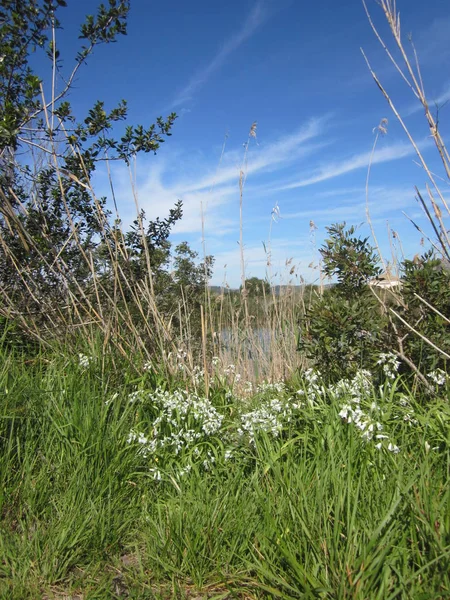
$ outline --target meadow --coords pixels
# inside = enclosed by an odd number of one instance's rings
[[[147,128],[128,125],[122,137],[112,138],[118,123],[127,117],[124,101],[108,114],[100,101],[77,126],[65,94],[96,45],[113,41],[125,32],[129,3],[112,1],[81,26],[82,47],[61,94],[55,95],[59,56],[50,37],[56,35],[54,12],[66,3],[60,0],[53,6],[4,3],[5,16],[0,26],[0,90],[2,94],[0,151],[0,597],[6,600],[207,599],[307,598],[373,600],[450,598],[450,332],[450,249],[446,189],[450,176],[450,157],[425,94],[416,55],[410,60],[403,44],[394,1],[380,0],[396,52],[391,53],[366,12],[387,56],[421,104],[436,152],[434,163],[427,162],[388,94],[368,63],[369,71],[415,150],[427,184],[427,197],[416,188],[418,202],[426,216],[421,253],[412,259],[382,256],[369,212],[370,162],[367,174],[367,219],[373,236],[361,239],[355,226],[338,223],[327,228],[328,237],[318,252],[315,283],[307,285],[291,257],[286,259],[284,275],[274,280],[270,235],[265,245],[268,272],[265,280],[246,277],[242,211],[249,144],[256,135],[256,122],[250,128],[239,176],[241,288],[210,287],[214,257],[195,253],[186,242],[172,248],[170,234],[184,213],[179,201],[166,217],[148,221],[140,208],[133,178],[138,153],[156,152],[172,130],[175,113]],[[136,220],[126,229],[116,210],[111,164],[121,160],[129,170]],[[30,69],[28,45],[48,45],[53,81],[47,101],[43,83]],[[97,167],[108,173],[111,198],[99,198],[91,181]],[[372,155],[387,126],[384,119],[376,129]]]
[[[325,387],[319,373],[310,370],[286,382],[261,383],[255,387],[241,380],[233,365],[211,364],[209,396],[205,397],[202,370],[198,367],[195,386],[156,372],[144,364],[117,370],[99,348],[74,354],[42,352],[30,358],[3,348],[0,374],[1,406],[1,536],[0,595],[4,599],[45,598],[444,598],[450,595],[450,418],[448,377],[440,372],[429,377],[437,393],[425,403],[403,386],[392,357],[384,357],[385,380],[375,383],[369,372],[358,372],[354,378]]]

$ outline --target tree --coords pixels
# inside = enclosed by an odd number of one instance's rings
[[[117,277],[119,270],[111,264],[123,262],[120,273],[138,280],[144,277],[144,254],[155,262],[155,269],[167,262],[168,238],[172,226],[181,216],[181,204],[177,205],[166,220],[150,222],[144,231],[144,214],[139,215],[131,231],[124,235],[120,231],[120,221],[111,222],[105,198],[97,198],[89,181],[101,161],[120,160],[127,162],[137,153],[155,153],[171,132],[176,116],[173,112],[164,120],[161,116],[150,127],[126,125],[121,136],[113,136],[113,129],[127,119],[127,105],[124,99],[109,111],[99,99],[80,121],[74,115],[68,97],[76,75],[99,45],[112,43],[127,32],[127,19],[130,7],[130,0],[109,0],[108,5],[100,4],[96,15],[88,15],[80,30],[81,45],[69,74],[64,79],[62,58],[56,43],[56,32],[60,28],[59,15],[66,5],[65,0],[2,0],[0,12],[0,235],[2,258],[0,262],[0,286],[3,291],[3,302],[0,309],[7,313],[12,309],[30,315],[40,314],[45,321],[52,311],[60,312],[66,301],[86,301],[92,293],[104,298],[108,296],[107,285],[100,294],[95,285],[106,281],[108,273]],[[52,82],[59,81],[60,91],[47,100],[42,95],[45,84],[31,67],[30,56],[35,52],[42,52],[48,56]]]
[[[308,359],[312,360],[317,368],[325,369],[324,374],[328,380],[333,381],[352,375],[360,368],[373,368],[383,347],[385,319],[375,298],[369,290],[368,283],[372,277],[379,275],[378,257],[366,238],[361,239],[354,236],[355,227],[348,227],[343,223],[326,228],[330,236],[320,250],[324,264],[324,272],[329,276],[336,276],[338,282],[321,296],[317,295],[307,311],[300,325],[299,350],[303,351]]]
[[[325,240],[325,244],[319,251],[323,258],[324,272],[328,277],[337,276],[337,288],[344,294],[353,294],[365,291],[369,280],[381,274],[381,270],[378,265],[379,259],[375,251],[368,242],[368,238],[361,239],[354,236],[356,230],[354,226],[346,227],[346,222],[339,224],[335,224],[326,228],[330,237]]]
[[[447,371],[448,360],[446,356],[450,355],[450,336],[449,332],[450,314],[450,271],[448,261],[437,258],[435,250],[431,250],[413,260],[405,260],[402,266],[403,275],[402,280],[402,289],[403,305],[397,309],[404,321],[398,320],[397,326],[400,334],[404,340],[404,350],[415,365],[426,375],[438,368]],[[421,335],[431,342],[433,346],[406,326],[405,321]]]
[[[196,313],[199,318],[200,309],[200,305],[204,296],[206,287],[212,275],[214,260],[212,256],[207,255],[203,261],[198,262],[198,253],[192,250],[187,242],[182,242],[175,248],[175,252],[173,260],[173,269],[171,273],[172,283],[172,287],[175,297],[179,299],[189,306],[192,312]]]
[[[252,277],[245,280],[245,289],[249,297],[264,296],[269,296],[271,288],[269,282],[266,280],[261,279],[257,277]],[[241,288],[242,291],[242,285]]]

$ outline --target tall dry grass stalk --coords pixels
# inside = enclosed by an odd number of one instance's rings
[[[420,103],[439,157],[443,168],[445,181],[450,182],[450,156],[439,130],[438,123],[431,110],[425,91],[417,53],[412,40],[411,45],[414,59],[410,59],[406,50],[401,36],[400,15],[397,11],[395,0],[380,0],[380,5],[393,37],[395,45],[400,55],[403,65],[396,59],[376,27],[367,6],[366,1],[362,0],[369,22],[374,33],[387,55],[391,63],[414,96]],[[361,50],[372,77],[385,98],[390,108],[413,147],[415,151],[420,165],[426,174],[428,179],[426,186],[428,198],[424,198],[416,187],[417,198],[437,239],[437,244],[429,238],[430,243],[439,251],[443,258],[450,260],[450,242],[447,228],[444,220],[450,216],[450,210],[441,187],[438,182],[439,178],[432,170],[425,158],[408,126],[396,106],[392,98],[374,71],[364,51]]]
[[[191,377],[195,366],[201,366],[205,374],[206,393],[209,387],[208,373],[212,374],[211,359],[216,355],[224,366],[233,364],[243,380],[255,382],[264,379],[283,379],[298,366],[297,339],[298,308],[303,302],[302,295],[295,286],[294,268],[288,264],[290,279],[278,294],[273,286],[270,293],[255,299],[249,299],[245,285],[245,260],[243,236],[243,202],[249,142],[256,137],[256,122],[250,129],[239,179],[240,201],[240,243],[242,278],[242,290],[236,304],[236,296],[225,292],[212,299],[210,287],[205,288],[203,304],[200,308],[201,338],[194,343],[193,310],[183,289],[172,315],[160,310],[153,279],[151,254],[142,222],[135,174],[136,163],[128,166],[131,195],[134,202],[146,268],[144,276],[140,281],[132,281],[124,268],[130,260],[125,242],[125,232],[121,228],[110,159],[106,153],[104,161],[117,223],[112,227],[92,184],[85,166],[83,180],[61,168],[58,142],[50,136],[48,142],[32,146],[36,169],[47,165],[55,169],[57,184],[61,193],[69,232],[63,247],[44,254],[32,234],[25,228],[3,189],[0,208],[6,226],[17,235],[24,250],[36,254],[48,274],[56,279],[60,288],[58,301],[43,294],[29,267],[22,264],[4,237],[0,236],[0,245],[5,257],[13,265],[26,293],[19,307],[15,302],[15,297],[6,289],[1,290],[0,314],[15,320],[24,330],[44,344],[49,344],[53,338],[75,339],[81,334],[87,343],[94,344],[100,332],[105,347],[114,346],[123,357],[137,359],[136,364],[154,360],[169,373],[180,375],[177,357],[181,348],[187,355],[183,369],[183,376]],[[98,235],[107,253],[110,272],[107,285],[99,274],[92,252],[85,248],[79,234],[77,223],[65,194],[66,180],[72,180],[90,195],[98,227]],[[77,250],[90,283],[88,291],[64,263],[64,250],[69,247]],[[49,131],[55,127],[52,102],[46,103],[42,89],[42,101]],[[65,132],[67,148],[83,164],[80,149],[70,143],[69,132]],[[29,192],[37,208],[45,215],[39,196],[31,186]],[[10,188],[9,195],[14,198],[22,212],[28,210]],[[41,234],[49,245],[51,236],[44,228]],[[203,245],[205,253],[205,236],[203,219]],[[55,125],[65,131],[62,122]]]
[[[244,190],[248,172],[248,160],[250,144],[256,137],[257,125],[255,121],[251,126],[244,148],[243,158],[239,172],[239,242],[241,287],[239,291],[231,291],[225,281],[219,296],[215,300],[215,308],[212,312],[211,323],[215,340],[222,336],[222,343],[215,346],[215,352],[223,367],[232,365],[244,381],[256,383],[261,380],[281,380],[291,375],[302,363],[302,358],[297,351],[299,318],[305,311],[304,282],[290,258],[285,262],[285,280],[281,274],[273,274],[271,242],[274,219],[272,213],[270,220],[268,241],[265,245],[267,281],[270,285],[270,292],[262,285],[258,295],[251,295],[246,283],[247,279],[244,237]]]
[[[426,217],[432,234],[426,232],[410,218],[412,223],[434,249],[443,262],[449,265],[450,257],[450,247],[449,234],[446,223],[450,215],[449,207],[439,181],[448,184],[450,180],[450,155],[439,130],[437,117],[433,115],[425,90],[418,55],[412,40],[410,40],[412,57],[408,54],[401,35],[400,14],[397,9],[395,0],[379,0],[379,4],[391,32],[395,48],[400,58],[396,59],[388,44],[383,38],[375,24],[366,2],[362,1],[369,23],[377,39],[400,77],[421,106],[443,170],[442,176],[437,175],[429,164],[391,96],[373,69],[363,49],[361,51],[371,75],[414,149],[420,166],[429,180],[425,183],[427,198],[415,186],[416,198]],[[417,335],[427,344],[446,358],[450,358],[446,352],[416,329],[416,324],[407,322],[393,306],[386,306],[383,297],[371,288],[391,318],[391,324],[396,332],[396,322],[400,321],[409,331],[409,335]],[[419,370],[405,354],[403,350],[404,339],[397,335],[398,348],[396,352],[416,373],[423,383],[427,384]],[[366,199],[367,215],[378,250],[379,248],[370,218],[369,207],[369,187],[370,167],[369,163],[366,185]],[[372,158],[380,134],[384,134],[387,121],[383,120],[378,129],[372,152]],[[396,294],[397,303],[402,303],[401,295]],[[436,312],[436,309],[429,305],[429,309]],[[418,298],[425,303],[424,299]]]

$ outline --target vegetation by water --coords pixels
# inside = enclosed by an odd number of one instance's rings
[[[319,252],[319,281],[307,286],[288,258],[286,282],[275,283],[271,275],[270,239],[266,244],[267,279],[246,278],[243,239],[241,289],[210,288],[214,258],[194,252],[186,242],[172,248],[170,234],[184,211],[179,201],[165,219],[147,220],[134,193],[136,220],[127,230],[114,212],[114,183],[110,200],[98,198],[90,180],[97,169],[121,160],[128,168],[140,153],[156,152],[171,134],[177,115],[158,118],[152,126],[119,126],[128,114],[125,101],[107,113],[101,100],[79,121],[66,98],[73,80],[98,45],[113,42],[126,32],[129,3],[111,0],[80,27],[81,49],[61,93],[45,101],[45,86],[31,67],[30,53],[45,48],[55,80],[60,57],[52,39],[64,1],[3,2],[0,26],[0,593],[2,599],[217,598],[437,599],[450,597],[450,423],[448,362],[450,358],[450,247],[446,222],[450,213],[434,172],[414,146],[428,179],[428,200],[416,193],[428,219],[427,248],[411,259],[387,265],[375,238],[361,238],[355,226],[333,223]],[[415,70],[407,58],[404,75],[423,107],[446,181],[450,179],[450,159]],[[403,51],[398,17],[391,1],[379,2],[399,49]],[[251,126],[243,164],[257,126]],[[392,106],[391,100],[373,71],[373,78]],[[244,166],[239,179],[242,209]],[[386,124],[377,127],[374,147]]]

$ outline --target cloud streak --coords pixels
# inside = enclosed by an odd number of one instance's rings
[[[181,153],[174,158],[169,156],[154,162],[141,159],[138,169],[139,174],[137,186],[140,207],[144,209],[150,219],[166,215],[178,199],[182,199],[184,218],[174,227],[174,234],[194,234],[201,231],[201,209],[208,222],[208,230],[215,235],[223,236],[235,229],[238,212],[233,212],[239,197],[239,175],[244,155],[242,147],[237,147],[224,153],[219,167],[215,169],[210,168],[211,161],[202,157],[196,164],[190,156],[185,164]],[[253,183],[246,191],[247,197],[260,197],[265,194],[267,185],[262,182],[273,173],[281,173],[331,143],[322,136],[326,131],[328,116],[309,120],[292,132],[253,146],[250,151],[245,169],[246,176],[252,175],[257,183]],[[116,184],[116,196],[122,212],[129,215],[135,211],[129,200],[129,181],[124,170],[117,166],[120,183]],[[179,166],[175,172],[172,167],[173,161]]]
[[[351,172],[355,170],[368,167],[371,157],[371,152],[365,152],[363,153],[354,155],[348,159],[340,162],[328,163],[324,166],[318,169],[314,175],[290,183],[282,184],[273,189],[273,191],[280,191],[296,189],[308,186],[328,180]],[[408,143],[396,143],[376,151],[373,156],[372,160],[372,164],[384,163],[404,158],[415,153],[414,148]],[[422,149],[426,146],[428,142],[422,143]]]
[[[267,18],[267,11],[262,0],[258,0],[247,17],[241,29],[227,40],[213,59],[204,67],[195,73],[183,89],[179,91],[172,103],[172,107],[174,108],[190,100],[198,89],[204,85],[222,66],[230,55],[238,49],[245,41],[251,37]]]
[[[311,154],[329,144],[325,141],[311,143],[323,133],[328,116],[322,118],[312,119],[292,133],[281,137],[277,140],[266,145],[261,145],[249,153],[245,172],[247,176],[262,171],[275,171],[286,166],[299,159]],[[180,187],[180,191],[187,192],[198,191],[225,184],[233,181],[237,184],[243,156],[243,151],[233,151],[225,153],[222,167],[200,179],[192,183],[186,183]]]
[[[366,207],[365,190],[361,189],[359,193],[355,191],[353,195],[351,191],[338,189],[329,193],[330,200],[334,194],[334,197],[341,197],[346,195],[355,196],[345,204],[339,203],[325,206],[319,202],[309,209],[283,214],[283,219],[301,219],[305,220],[310,219],[317,223],[323,223],[327,224],[331,220],[335,221],[366,220]],[[414,189],[394,188],[385,188],[381,187],[369,190],[369,209],[372,217],[377,217],[383,215],[385,218],[393,212],[397,212],[401,209],[416,205]],[[316,195],[315,198],[319,199],[321,195]]]
[[[235,219],[230,217],[229,204],[238,199],[240,165],[243,154],[242,150],[230,150],[224,154],[221,167],[202,176],[193,179],[180,177],[167,181],[167,163],[163,161],[151,166],[139,187],[139,197],[141,206],[152,219],[167,213],[179,198],[183,201],[183,219],[174,227],[174,233],[193,233],[201,231],[201,207],[203,207],[204,217],[208,219],[208,229],[214,228],[215,234],[225,235],[236,225]],[[264,174],[275,171],[280,171],[290,166],[294,161],[309,155],[326,144],[317,139],[324,132],[326,117],[310,120],[294,132],[263,145],[254,147],[250,153],[246,167],[246,174]],[[203,169],[204,165],[199,165],[199,171]]]
[[[428,94],[427,95],[427,100],[430,107],[433,112],[433,105],[440,108],[444,105],[450,101],[450,83],[448,83],[446,88],[442,91],[438,97],[434,97]],[[424,110],[422,105],[420,101],[416,99],[416,101],[407,108],[403,113],[405,117],[410,116]]]

